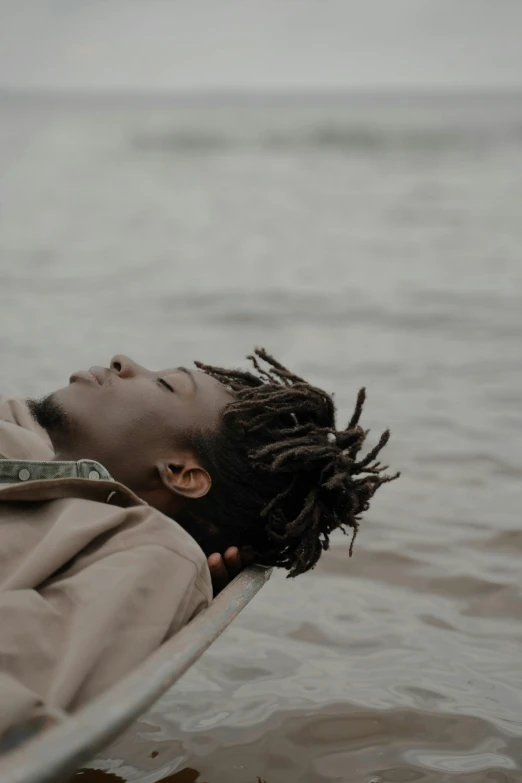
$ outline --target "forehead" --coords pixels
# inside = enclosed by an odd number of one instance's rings
[[[232,401],[234,397],[233,393],[223,384],[215,378],[200,370],[188,370],[194,382],[194,385],[197,393],[214,396],[224,401],[225,404]]]
[[[185,395],[192,397],[198,403],[214,409],[216,408],[221,409],[234,399],[234,395],[223,384],[213,377],[200,370],[188,369],[184,367],[177,367],[163,372],[164,375],[175,375],[183,380],[183,388]]]

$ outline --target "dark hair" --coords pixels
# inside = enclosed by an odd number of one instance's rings
[[[381,485],[398,477],[383,474],[387,467],[374,460],[389,439],[389,431],[384,432],[376,446],[361,460],[358,455],[367,434],[358,424],[365,398],[365,389],[360,389],[353,415],[345,430],[335,429],[335,409],[332,397],[324,391],[311,385],[288,370],[262,349],[255,349],[255,356],[249,356],[257,373],[219,368],[196,362],[196,366],[225,385],[235,396],[224,410],[222,424],[218,432],[193,434],[191,444],[211,476],[213,483],[208,494],[198,501],[198,516],[212,520],[230,545],[252,545],[257,563],[286,568],[292,578],[314,567],[323,551],[329,548],[329,537],[334,529],[353,530],[350,553],[359,527],[361,513],[368,510],[370,499]]]

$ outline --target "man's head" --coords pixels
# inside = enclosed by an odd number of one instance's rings
[[[335,429],[335,410],[331,396],[287,370],[261,349],[251,358],[255,372],[221,369],[196,362],[199,372],[179,368],[153,373],[123,356],[114,356],[109,369],[98,367],[72,374],[69,386],[40,401],[28,403],[35,417],[48,431],[59,459],[97,459],[114,477],[152,505],[180,522],[201,544],[208,554],[232,546],[252,547],[259,562],[288,568],[292,577],[313,567],[328,544],[332,530],[351,528],[355,538],[361,513],[367,510],[370,499],[380,485],[392,479],[374,459],[388,440],[388,432],[364,459],[356,459],[366,435],[358,423],[364,400],[364,389],[359,393],[355,412],[346,430]]]

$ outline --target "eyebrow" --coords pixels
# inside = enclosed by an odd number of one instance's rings
[[[193,386],[194,391],[198,390],[197,389],[197,385],[194,377],[192,372],[186,368],[181,366],[182,367],[175,368],[178,370],[183,372],[188,375]]]

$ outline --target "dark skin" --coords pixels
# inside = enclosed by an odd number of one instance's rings
[[[202,428],[208,431],[217,430],[224,408],[232,399],[232,394],[218,381],[205,373],[181,368],[151,371],[122,355],[115,355],[111,361],[110,368],[97,367],[73,373],[68,386],[54,393],[53,397],[67,417],[68,426],[65,432],[59,429],[49,432],[58,460],[94,459],[104,465],[114,478],[128,487],[149,504],[172,518],[182,518],[191,501],[205,495],[211,487],[211,477],[188,445],[190,432]],[[222,553],[207,551],[208,561],[215,593],[219,592],[249,561],[248,553],[231,546]]]

